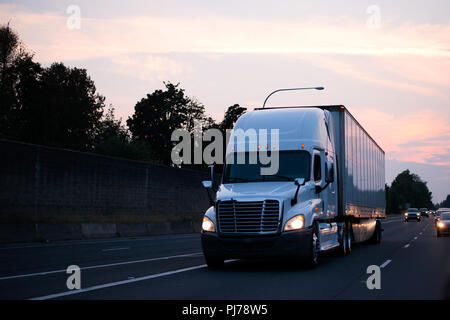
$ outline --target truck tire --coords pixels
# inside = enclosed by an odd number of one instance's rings
[[[304,264],[305,267],[309,269],[313,269],[317,266],[319,262],[320,242],[319,233],[318,235],[319,229],[316,223],[315,222],[312,228],[311,236],[309,242],[309,251],[303,260]]]
[[[347,255],[349,255],[352,251],[352,222],[350,221],[348,222],[347,223],[348,231],[347,248]]]
[[[351,253],[351,248],[352,244],[351,243],[351,223],[349,222],[345,222],[343,228],[342,240],[339,247],[339,255],[341,256],[345,256]]]
[[[381,242],[382,234],[381,222],[378,220],[377,219],[375,230],[373,235],[371,238],[371,243],[375,244],[379,244]]]
[[[224,265],[224,258],[223,258],[216,256],[211,256],[205,255],[206,265],[207,263],[208,268],[213,269],[219,269],[223,267]]]

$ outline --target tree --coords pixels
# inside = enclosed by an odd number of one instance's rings
[[[7,25],[0,27],[0,136],[33,143],[89,151],[93,150],[95,138],[103,111],[104,105],[104,98],[96,92],[95,84],[88,75],[85,69],[69,68],[61,63],[54,63],[48,68],[42,68],[40,64],[34,62],[32,55],[26,52],[17,34]]]
[[[432,208],[433,206],[432,200],[432,195],[427,186],[426,182],[422,181],[418,175],[410,173],[410,170],[405,170],[396,177],[392,183],[391,187],[386,187],[387,212],[398,213],[410,207],[421,208],[421,207]]]
[[[0,80],[2,84],[4,83],[7,72],[6,72],[11,65],[16,59],[20,54],[21,50],[21,46],[18,34],[11,29],[9,24],[0,26],[0,75],[1,73]]]
[[[97,153],[111,156],[120,157],[136,160],[150,160],[150,155],[148,147],[146,144],[138,141],[132,141],[129,130],[123,125],[121,119],[116,120],[114,112],[116,110],[111,106],[110,106],[100,122],[99,129],[96,135],[94,151]]]
[[[220,124],[219,127],[224,134],[227,129],[232,129],[234,125],[240,116],[246,112],[247,110],[246,108],[242,107],[241,108],[239,104],[234,104],[227,109],[225,113],[224,118]]]
[[[23,139],[33,143],[62,147],[85,151],[93,151],[95,136],[99,129],[104,107],[104,97],[96,92],[95,84],[87,74],[86,69],[70,68],[61,63],[54,63],[48,68],[42,70],[39,79],[39,91],[33,104],[25,105],[22,116],[24,124],[22,135]]]
[[[169,82],[165,84],[166,90],[157,90],[149,94],[135,105],[135,113],[126,121],[131,132],[134,141],[141,141],[147,143],[150,147],[153,160],[160,163],[169,165],[172,163],[171,158],[171,151],[174,144],[171,140],[172,132],[177,129],[185,129],[192,132],[194,128],[194,120],[208,122],[204,114],[204,106],[196,100],[186,96],[183,89],[179,88],[179,84],[175,85]]]
[[[442,202],[439,205],[440,208],[450,208],[450,195],[447,195],[446,199]]]
[[[123,140],[130,140],[130,135],[128,130],[122,123],[122,119],[116,119],[115,114],[115,109],[111,104],[103,116],[100,122],[98,127],[98,131],[96,135],[96,142],[103,141],[101,140],[106,140],[112,137],[117,137]]]
[[[17,35],[8,25],[0,26],[0,137],[12,138],[21,140],[22,136],[23,121],[22,114],[27,104],[35,103],[39,92],[38,87],[38,81],[39,75],[42,69],[40,65],[32,61],[33,56],[26,52]]]

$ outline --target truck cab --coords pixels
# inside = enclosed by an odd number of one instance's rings
[[[221,182],[205,181],[204,186],[210,191],[211,206],[204,215],[201,236],[203,251],[208,267],[218,267],[223,265],[225,259],[242,258],[288,257],[312,267],[317,265],[320,252],[336,249],[343,255],[351,253],[352,243],[371,240],[378,244],[381,240],[381,219],[385,217],[384,180],[384,152],[342,105],[311,107],[293,107],[257,109],[241,116],[236,123],[227,146],[225,163]]]
[[[300,109],[275,109],[259,110],[247,113],[237,121],[227,148],[225,164],[221,182],[215,191],[215,205],[208,209],[205,215],[206,223],[214,226],[214,231],[202,230],[203,248],[208,265],[221,265],[226,258],[245,258],[275,256],[297,257],[313,265],[317,262],[318,251],[339,246],[337,224],[331,222],[337,216],[337,190],[335,164],[336,159],[331,117],[328,111],[316,108]],[[272,158],[272,162],[278,161],[277,168],[273,174],[261,174],[261,169],[270,167],[258,156],[264,151]],[[265,129],[270,138],[263,139],[258,133]],[[275,143],[272,133],[278,131],[278,138]],[[239,163],[239,157],[244,160]]]

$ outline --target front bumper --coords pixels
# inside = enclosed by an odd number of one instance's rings
[[[262,258],[275,257],[288,257],[303,256],[309,253],[312,230],[310,227],[299,231],[294,231],[284,232],[278,235],[262,236],[220,236],[215,233],[208,233],[202,232],[201,239],[203,251],[205,255],[211,256],[215,256],[227,259],[235,258],[240,259]]]

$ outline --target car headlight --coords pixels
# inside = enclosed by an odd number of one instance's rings
[[[442,222],[438,222],[437,226],[440,228],[442,228],[446,225]]]
[[[408,213],[403,214],[406,216],[408,216]]]
[[[206,232],[215,232],[215,226],[211,219],[205,216],[203,219],[202,226],[202,230]]]
[[[284,228],[284,231],[298,230],[303,228],[305,224],[303,215],[297,215],[287,221]]]

